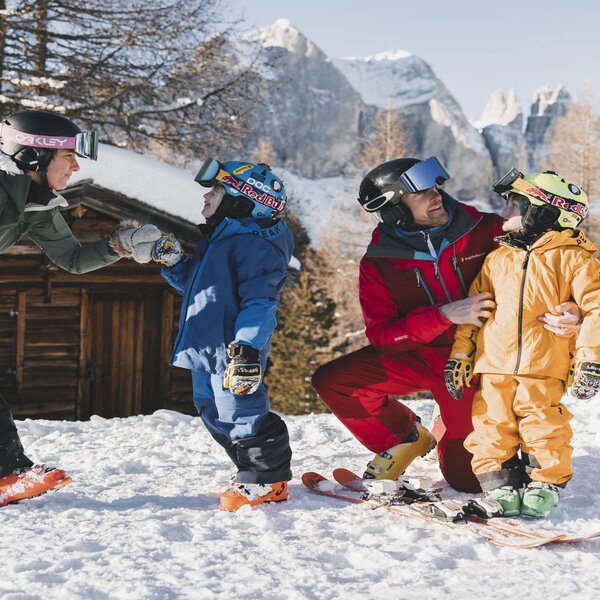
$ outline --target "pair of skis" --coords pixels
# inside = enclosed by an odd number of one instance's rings
[[[342,487],[342,491],[330,480],[316,472],[303,473],[302,482],[313,493],[357,504],[365,504],[375,509],[381,508],[402,517],[464,531],[466,529],[495,544],[507,547],[522,548],[534,548],[553,543],[573,543],[600,537],[600,530],[582,535],[571,535],[565,532],[552,531],[545,528],[535,531],[525,528],[517,521],[505,519],[488,519],[470,514],[464,514],[462,506],[453,501],[442,501],[435,492],[407,489],[391,496],[371,494],[361,478],[349,470],[340,468],[333,471],[334,480]]]

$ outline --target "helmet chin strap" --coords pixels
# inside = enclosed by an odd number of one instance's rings
[[[399,226],[406,229],[410,228],[414,221],[412,213],[408,207],[401,202],[390,206],[386,206],[379,211],[382,221],[387,224],[393,226]]]
[[[509,234],[509,238],[514,241],[519,245],[530,246],[549,230],[560,230],[562,229],[558,224],[556,220],[558,216],[557,212],[548,207],[541,207],[530,203],[523,217],[522,226],[520,230]]]
[[[40,181],[40,185],[49,189],[51,189],[50,185],[48,181],[47,171],[48,167],[54,156],[55,150],[39,149],[36,154],[37,154],[37,165],[35,168],[35,172],[39,175]]]
[[[37,172],[39,174],[40,178],[40,184],[45,187],[49,189],[51,189],[48,181],[47,173],[47,169],[38,169]]]

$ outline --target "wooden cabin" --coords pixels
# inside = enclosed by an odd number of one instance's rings
[[[169,366],[169,357],[177,328],[181,299],[164,281],[157,264],[140,265],[131,260],[122,259],[113,265],[84,275],[68,274],[50,263],[34,244],[26,239],[0,257],[0,391],[7,399],[16,418],[87,419],[94,414],[109,418],[151,413],[163,407],[193,414],[191,378],[189,371]],[[99,186],[87,179],[62,192],[70,204],[63,212],[75,235],[84,244],[108,235],[121,219],[130,218],[155,224],[163,231],[174,233],[186,248],[191,249],[200,238],[200,231],[191,223],[139,201]]]

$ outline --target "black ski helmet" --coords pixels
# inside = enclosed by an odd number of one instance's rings
[[[401,158],[388,161],[371,170],[360,183],[358,201],[367,212],[378,212],[383,222],[395,226],[409,226],[413,224],[414,220],[411,210],[400,200],[404,193],[418,193],[442,184],[451,177],[437,157],[433,156],[425,160],[413,158]]]
[[[96,160],[97,150],[97,141],[95,132],[84,132],[74,123],[70,119],[55,113],[39,110],[24,110],[11,115],[3,121],[0,131],[0,151],[11,157],[18,167],[24,171],[37,171],[44,177],[47,168],[54,154],[57,149],[73,149],[78,156]]]

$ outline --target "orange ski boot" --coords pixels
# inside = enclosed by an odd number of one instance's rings
[[[72,480],[63,470],[43,465],[35,465],[31,467],[21,468],[17,469],[7,476],[0,478],[0,507],[25,499],[41,495],[50,490],[70,483]]]
[[[235,511],[247,505],[254,506],[268,502],[280,502],[288,499],[288,491],[287,481],[268,484],[251,484],[235,482],[226,491],[221,494],[219,508],[228,511]]]

